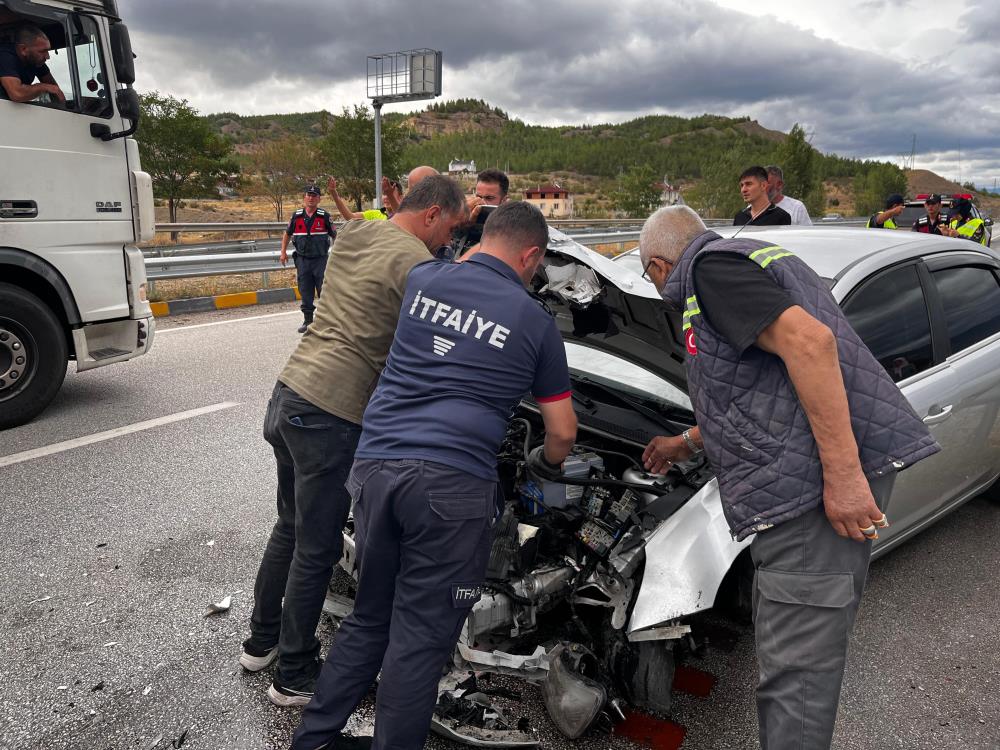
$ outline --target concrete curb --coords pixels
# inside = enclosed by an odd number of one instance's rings
[[[270,289],[213,296],[191,298],[149,303],[155,317],[163,317],[175,314],[219,310],[245,306],[293,301],[301,299],[297,286],[289,288]]]

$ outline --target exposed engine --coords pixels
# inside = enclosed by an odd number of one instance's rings
[[[666,475],[648,475],[639,464],[641,450],[605,436],[586,434],[581,424],[581,440],[564,464],[564,477],[557,481],[540,481],[526,470],[525,455],[544,438],[537,415],[522,409],[522,415],[512,420],[499,455],[499,473],[505,504],[496,526],[484,594],[472,609],[462,633],[456,655],[457,668],[515,674],[543,684],[543,693],[552,718],[567,736],[579,736],[605,712],[612,719],[620,702],[661,710],[669,708],[669,686],[655,687],[664,679],[646,680],[646,673],[670,657],[662,641],[631,643],[624,630],[643,573],[645,537],[684,503],[711,475],[701,460],[675,467]],[[576,674],[574,691],[586,705],[596,707],[587,721],[566,722],[561,705],[568,699],[565,688],[572,683],[568,667],[553,669],[558,653],[575,651],[591,654],[591,675]],[[595,684],[607,692],[599,702],[592,699]],[[561,683],[560,690],[549,684],[555,679]]]

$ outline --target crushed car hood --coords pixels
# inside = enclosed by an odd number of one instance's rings
[[[565,340],[603,351],[629,361],[658,375],[687,393],[687,382],[684,366],[685,350],[681,337],[681,313],[669,309],[654,286],[624,266],[585,247],[561,232],[550,227],[550,239],[543,272],[548,282],[536,289],[556,316],[557,324]]]

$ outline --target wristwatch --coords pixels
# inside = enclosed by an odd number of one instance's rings
[[[703,449],[698,447],[698,446],[690,434],[690,429],[689,429],[682,432],[681,436],[685,444],[692,453],[693,456],[702,453]]]

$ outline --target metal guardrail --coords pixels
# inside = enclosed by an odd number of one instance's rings
[[[157,223],[155,229],[156,233],[189,233],[270,232],[281,232],[287,227],[288,221],[281,222],[246,222],[224,223],[220,222],[200,223]],[[547,223],[558,228],[565,227],[583,227],[630,226],[641,226],[642,221],[635,219],[552,219]],[[335,220],[334,224],[338,226],[345,222]]]
[[[151,281],[244,273],[272,272],[292,267],[291,263],[284,267],[279,263],[280,250],[265,251],[183,255],[178,254],[167,257],[145,255],[146,277]],[[639,230],[575,235],[570,236],[585,246],[620,244],[639,241]]]
[[[277,247],[278,240],[253,240],[240,242],[164,246],[144,248],[147,277],[150,281],[248,273],[267,273],[293,267],[290,263],[283,267],[279,261],[280,253]],[[587,247],[602,245],[622,245],[639,241],[639,229],[624,229],[616,231],[576,233],[567,236]],[[245,231],[234,227],[266,228],[273,225],[283,230],[285,224],[197,224],[159,225],[169,231],[174,227],[183,227],[185,231],[203,231],[192,227],[211,227],[210,231]],[[819,224],[837,226],[864,226],[865,220],[838,220]],[[708,226],[732,225],[728,220],[705,220]],[[268,246],[276,248],[272,250],[263,250]],[[627,220],[633,226],[636,220]]]

